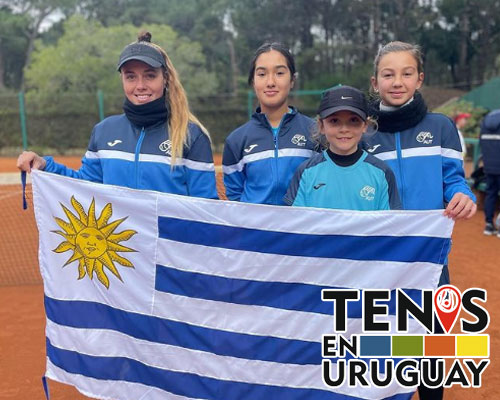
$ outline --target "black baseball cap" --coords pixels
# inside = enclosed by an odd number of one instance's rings
[[[154,68],[162,67],[166,68],[165,60],[163,56],[158,50],[151,46],[142,42],[137,42],[126,46],[120,55],[118,64],[117,68],[120,72],[121,67],[127,62],[131,60],[138,60],[143,62],[149,65]]]
[[[367,118],[367,103],[364,93],[357,89],[349,86],[336,86],[336,87],[329,89],[323,93],[318,110],[318,114],[321,119],[323,119],[336,112],[346,110],[354,112],[364,120]]]

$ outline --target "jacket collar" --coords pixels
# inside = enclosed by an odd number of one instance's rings
[[[369,115],[376,117],[379,131],[393,133],[402,131],[413,127],[419,123],[424,118],[427,113],[427,107],[423,98],[419,92],[416,92],[414,96],[414,100],[407,104],[393,111],[381,111],[379,106],[381,101],[370,103],[369,108]]]
[[[255,111],[252,115],[252,119],[255,119],[256,121],[270,130],[272,129],[266,116],[266,115],[261,112],[261,108],[257,107]],[[283,128],[287,123],[293,119],[298,112],[298,111],[295,107],[291,106],[288,107],[292,110],[291,111],[284,115],[284,116],[281,124]],[[280,135],[286,131],[282,129],[280,131]]]

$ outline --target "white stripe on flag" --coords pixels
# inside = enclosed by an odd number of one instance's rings
[[[90,398],[96,398],[96,393],[100,394],[98,398],[114,400],[118,398],[122,399],[151,400],[202,400],[189,397],[175,395],[155,387],[148,386],[140,383],[130,382],[122,380],[112,384],[105,380],[97,379],[81,375],[71,374],[55,365],[47,357],[47,371],[45,376],[55,381],[75,386],[80,393]]]
[[[166,293],[157,292],[156,297],[154,315],[174,321],[183,321],[191,324],[213,329],[264,336],[269,336],[289,339],[319,342],[323,334],[333,333],[333,323],[334,319],[332,315],[294,311],[262,306],[242,305],[232,303],[198,299]],[[353,334],[359,334],[362,330],[362,323],[361,318],[348,318],[345,335],[349,337]],[[424,333],[421,325],[412,318],[408,323],[408,334]],[[387,315],[379,319],[390,323],[391,332],[395,333],[397,319],[395,315]]]
[[[135,360],[152,367],[184,373],[201,375],[224,381],[241,382],[252,384],[323,390],[352,395],[356,393],[357,389],[348,387],[328,388],[322,381],[321,365],[300,365],[284,364],[254,360],[246,360],[237,358],[221,356],[205,352],[186,349],[181,347],[158,344],[132,338],[121,333],[105,330],[87,330],[61,326],[48,322],[47,328],[51,333],[52,344],[59,348],[75,351],[86,355],[104,357],[122,357]],[[364,399],[377,399],[398,393],[404,393],[409,390],[394,384],[382,389],[375,390]],[[331,370],[332,377],[337,375],[337,367],[333,362]],[[359,391],[359,395],[367,396],[363,392]]]
[[[437,264],[422,262],[406,263],[400,262],[347,260],[280,255],[228,249],[223,250],[162,239],[158,243],[157,264],[171,266],[180,270],[224,277],[260,281],[298,283],[305,283],[322,286],[336,286],[356,288],[391,289],[398,287],[409,289],[419,289],[428,287],[429,279],[437,286],[442,266]]]
[[[377,211],[373,212],[276,206],[194,198],[184,196],[168,195],[168,201],[159,201],[158,206],[158,215],[170,217],[177,217],[181,214],[183,219],[224,225],[291,233],[331,234],[369,236],[373,235],[447,237],[451,236],[453,224],[449,219],[443,216],[443,210],[407,210]]]

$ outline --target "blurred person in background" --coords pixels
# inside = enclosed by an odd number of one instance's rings
[[[464,160],[465,160],[466,154],[467,152],[466,145],[462,131],[465,127],[469,118],[472,117],[470,113],[463,112],[465,113],[460,113],[454,117],[454,121],[459,135],[460,141],[462,148],[462,152]]]
[[[482,155],[484,174],[485,172],[487,186],[484,206],[485,224],[484,234],[490,236],[495,234],[500,237],[499,229],[500,227],[500,216],[497,220],[496,227],[493,221],[500,189],[500,109],[487,113],[482,122],[480,132],[480,144]]]
[[[36,169],[95,182],[184,195],[209,198],[217,198],[215,172],[209,134],[197,118],[190,112],[186,95],[177,73],[166,52],[159,46],[151,42],[151,33],[145,32],[140,34],[137,41],[126,46],[120,56],[117,68],[120,74],[125,97],[123,108],[124,114],[107,117],[94,127],[87,150],[82,160],[82,167],[77,171],[55,162],[51,156],[42,157],[32,151],[25,151],[18,158],[16,167],[27,172]]]

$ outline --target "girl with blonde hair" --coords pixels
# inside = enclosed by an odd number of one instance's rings
[[[32,151],[24,152],[18,158],[17,165],[20,170],[30,172],[32,168],[96,182],[198,197],[217,198],[214,167],[210,139],[207,131],[195,116],[190,112],[186,95],[177,73],[166,52],[158,45],[151,42],[151,33],[145,32],[140,34],[137,41],[126,46],[120,56],[118,65],[125,97],[123,108],[124,114],[111,116],[103,120],[94,127],[87,151],[82,160],[82,167],[76,171],[54,161],[52,157],[42,157]]]

